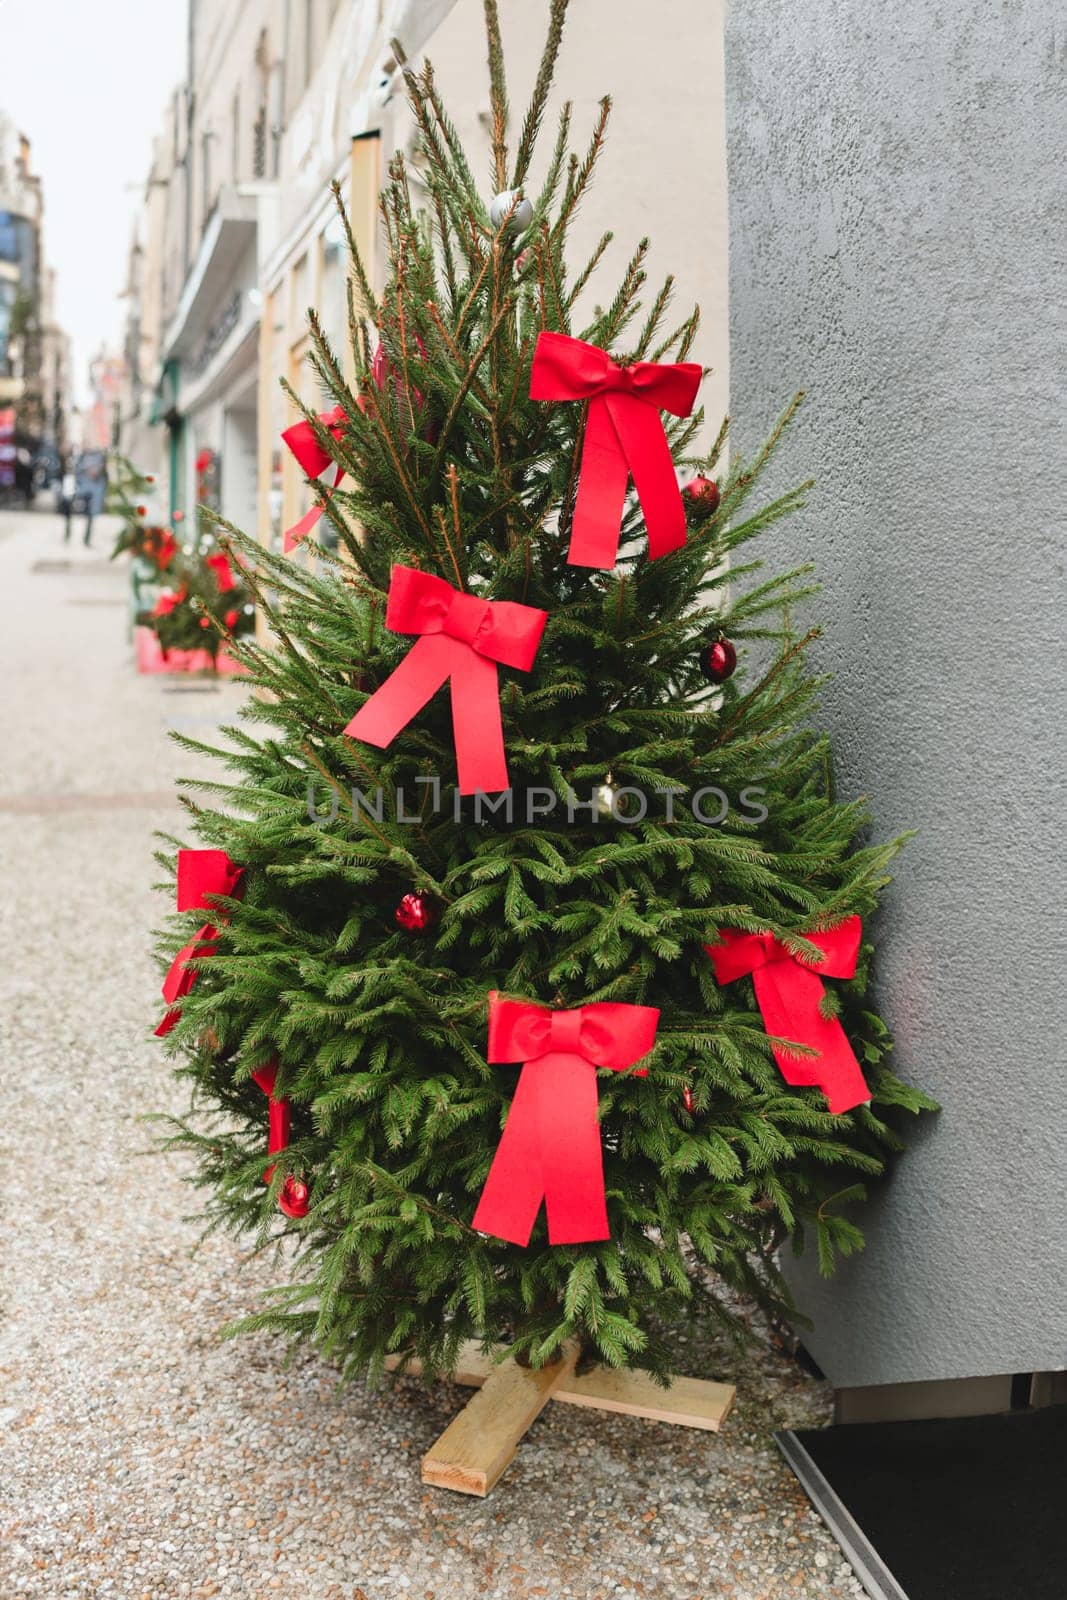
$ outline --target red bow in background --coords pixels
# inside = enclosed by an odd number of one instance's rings
[[[548,613],[516,602],[488,600],[455,590],[444,579],[396,564],[392,569],[385,622],[390,631],[420,635],[403,661],[346,726],[345,734],[385,749],[446,681],[450,682],[454,737],[460,793],[496,793],[509,787],[499,700],[497,662],[526,671],[533,665]]]
[[[187,599],[187,586],[183,584],[176,592],[160,594],[150,615],[154,617],[162,617],[170,614]]]
[[[597,1066],[624,1072],[654,1047],[659,1010],[646,1006],[604,1002],[569,1010],[553,1010],[537,1004],[504,999],[490,993],[488,1061],[496,1063],[524,1062],[501,1138],[471,1225],[477,1230],[519,1245],[527,1244],[543,1198],[546,1206],[549,1244],[570,1244],[609,1238],[598,1113]],[[647,1069],[637,1068],[635,1075],[644,1076]]]
[[[530,398],[545,401],[589,401],[568,562],[575,565],[610,569],[616,562],[627,487],[631,474],[644,513],[650,557],[657,558],[685,544],[686,518],[669,446],[659,412],[664,409],[681,418],[690,414],[702,376],[702,368],[696,363],[617,365],[603,349],[559,333],[543,331],[539,336],[532,363]]]
[[[226,554],[219,552],[206,558],[205,565],[215,573],[217,588],[220,594],[229,592],[236,586],[231,565]]]
[[[177,911],[196,910],[210,911],[218,919],[220,914],[210,901],[217,896],[233,896],[243,875],[243,869],[235,865],[224,851],[211,849],[197,850],[179,850],[177,860]],[[213,955],[217,947],[218,929],[214,922],[207,922],[199,929],[194,937],[174,958],[161,990],[169,1009],[155,1031],[156,1036],[165,1036],[181,1018],[181,1007],[175,1004],[190,992],[198,976],[198,972],[187,965],[190,960]]]
[[[321,445],[310,423],[305,419],[284,430],[281,436],[309,479],[317,478],[331,463],[333,458]],[[287,554],[314,528],[323,513],[323,506],[315,505],[283,534],[283,549]],[[339,404],[332,411],[319,414],[318,419],[335,440],[340,440],[348,419],[345,410]],[[338,466],[330,494],[338,487],[344,476],[344,467]]]
[[[818,1050],[818,1056],[800,1056],[786,1046],[772,1045],[773,1055],[787,1083],[793,1086],[817,1086],[824,1092],[831,1113],[843,1113],[870,1099],[870,1091],[839,1019],[823,1017],[819,1005],[825,993],[821,977],[850,978],[855,972],[862,930],[860,916],[854,915],[830,931],[805,933],[801,936],[824,954],[821,961],[794,955],[771,933],[752,934],[730,929],[719,929],[720,944],[705,946],[721,985],[751,974],[757,1001],[768,1034]]]
[[[172,533],[166,530],[160,530],[160,536],[155,547],[155,556],[157,564],[160,570],[165,570],[175,556],[177,549],[177,542]]]

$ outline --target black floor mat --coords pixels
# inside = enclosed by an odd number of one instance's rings
[[[1067,1405],[984,1417],[839,1426],[823,1430],[801,1430],[779,1436],[780,1447],[872,1593],[915,1600],[1066,1600],[1067,1584]],[[835,1516],[835,1498],[852,1518]]]

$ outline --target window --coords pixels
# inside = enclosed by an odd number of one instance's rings
[[[347,254],[344,231],[339,218],[332,218],[322,236],[322,267],[320,288],[318,296],[322,329],[338,362],[345,368],[348,331],[347,312]]]
[[[266,29],[262,29],[258,38],[255,59],[255,78],[256,110],[253,126],[252,167],[253,178],[260,179],[266,178],[268,166],[269,107],[271,69],[269,43]]]
[[[234,93],[231,114],[231,178],[234,183],[239,182],[242,174],[240,158],[240,89]]]
[[[202,135],[201,144],[202,204],[202,221],[206,224],[212,206],[210,146],[212,135],[209,130]]]
[[[266,176],[267,156],[267,113],[265,103],[258,108],[253,128],[253,178],[262,179]]]
[[[314,10],[315,0],[304,0],[304,88],[310,83],[313,67],[314,33]]]

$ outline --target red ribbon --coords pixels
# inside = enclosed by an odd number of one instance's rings
[[[305,419],[284,430],[281,436],[309,479],[317,478],[331,463],[334,458],[321,445],[310,423]],[[324,510],[323,505],[315,505],[283,534],[283,549],[287,554],[315,527]],[[318,419],[335,440],[340,440],[348,419],[345,410],[339,404],[332,411],[319,414]],[[344,475],[344,467],[339,465],[327,500],[340,484]]]
[[[839,1019],[823,1017],[819,1006],[825,992],[821,977],[850,978],[855,972],[861,936],[861,918],[856,914],[827,932],[804,933],[802,937],[823,952],[821,961],[794,955],[771,933],[752,934],[730,929],[718,929],[721,944],[706,945],[719,984],[726,984],[746,975],[752,975],[757,1002],[768,1034],[808,1046],[819,1052],[818,1056],[800,1056],[785,1046],[772,1044],[772,1052],[786,1082],[793,1086],[817,1086],[824,1092],[831,1113],[841,1114],[870,1099],[870,1091]]]
[[[609,1239],[598,1114],[597,1066],[623,1072],[653,1048],[659,1015],[655,1007],[605,1002],[563,1011],[505,999],[490,993],[488,1058],[490,1062],[524,1062],[510,1109],[472,1224],[473,1228],[519,1245],[526,1245],[541,1205],[545,1201],[550,1245]],[[636,1068],[635,1076],[646,1076],[645,1068]]]
[[[690,414],[703,372],[696,363],[617,365],[603,349],[559,333],[543,331],[539,336],[532,363],[530,398],[548,401],[589,400],[568,563],[608,569],[616,564],[627,486],[631,474],[644,513],[650,558],[662,556],[686,543],[686,516],[659,410],[666,410],[681,418]]]
[[[177,592],[161,594],[158,598],[155,606],[150,614],[153,617],[162,617],[171,614],[187,597],[187,586],[183,583]]]
[[[217,918],[219,913],[211,903],[213,897],[234,895],[244,871],[232,862],[224,850],[179,850],[177,860],[177,910],[181,912],[197,909],[211,911]],[[199,973],[188,965],[191,960],[213,955],[217,949],[218,929],[214,922],[206,922],[174,958],[161,990],[169,1009],[155,1031],[156,1036],[165,1036],[181,1018],[181,1007],[175,1003],[191,992]]]
[[[157,565],[160,570],[165,570],[175,556],[177,549],[177,542],[172,534],[168,531],[160,530],[161,536],[158,543],[155,547],[155,554]]]
[[[231,565],[226,554],[219,552],[206,558],[205,565],[214,572],[218,591],[220,594],[229,592],[236,586]]]
[[[274,1091],[278,1067],[277,1061],[272,1061],[262,1068],[252,1071],[251,1078],[268,1097],[268,1155],[279,1154],[288,1148],[290,1135],[290,1102],[285,1096],[276,1097]],[[307,1216],[309,1208],[307,1185],[288,1175],[278,1197],[279,1208],[286,1214],[295,1218]],[[264,1170],[263,1183],[270,1184],[275,1168],[273,1161]]]
[[[385,749],[446,681],[450,681],[453,726],[460,793],[496,793],[509,787],[499,700],[497,662],[526,671],[532,666],[547,619],[547,612],[510,601],[491,601],[458,591],[441,578],[397,564],[392,569],[385,623],[391,631],[421,635],[403,661],[343,730],[347,735]]]

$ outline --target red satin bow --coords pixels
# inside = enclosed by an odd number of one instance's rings
[[[568,563],[606,569],[615,566],[628,481],[631,475],[644,512],[650,557],[656,558],[684,545],[686,537],[685,513],[669,446],[659,414],[664,409],[681,418],[690,414],[702,376],[702,368],[696,363],[662,364],[639,362],[620,368],[603,349],[559,333],[543,331],[539,336],[532,363],[530,398],[551,401],[589,400]]]
[[[183,583],[177,592],[161,594],[158,598],[156,604],[151,613],[152,617],[162,617],[171,614],[187,597],[187,586]]]
[[[212,897],[234,895],[244,871],[235,865],[223,850],[179,850],[177,860],[177,908],[179,912],[197,909],[211,911],[217,918],[220,914],[211,903]],[[169,1009],[155,1031],[156,1036],[165,1036],[180,1019],[182,1008],[175,1003],[190,993],[199,973],[187,965],[190,960],[213,955],[217,947],[218,930],[214,922],[207,922],[199,929],[194,937],[174,958],[161,990]]]
[[[219,593],[227,593],[235,587],[235,581],[230,562],[226,554],[219,552],[206,558],[205,565],[214,572]]]
[[[604,1002],[569,1010],[552,1010],[536,1004],[502,999],[490,993],[488,1061],[524,1062],[503,1132],[471,1225],[476,1229],[519,1245],[526,1245],[544,1198],[550,1244],[570,1244],[609,1238],[598,1115],[597,1066],[623,1072],[652,1050],[660,1011],[646,1006]],[[636,1068],[635,1075],[645,1076],[645,1068]]]
[[[277,1073],[277,1061],[272,1061],[267,1065],[252,1072],[250,1077],[269,1098],[269,1109],[268,1155],[274,1155],[282,1152],[288,1147],[290,1135],[290,1103],[286,1097],[274,1097],[274,1091]],[[264,1169],[263,1182],[269,1184],[276,1168],[273,1162]]]
[[[281,436],[309,479],[318,477],[330,464],[333,458],[321,445],[310,423],[305,419],[284,430]],[[287,554],[314,528],[323,513],[324,506],[315,505],[283,534],[283,549]],[[348,418],[344,408],[338,405],[332,411],[319,414],[318,419],[335,440],[340,440]],[[344,468],[339,465],[329,495],[335,491],[344,476]]]
[[[771,933],[752,934],[730,929],[719,929],[720,944],[705,946],[721,985],[745,975],[752,976],[757,1001],[768,1034],[817,1049],[818,1056],[798,1056],[786,1046],[772,1045],[773,1055],[787,1083],[794,1086],[816,1086],[823,1090],[831,1113],[843,1113],[870,1099],[870,1091],[839,1019],[822,1017],[819,1007],[824,994],[822,976],[845,978],[854,976],[861,936],[861,918],[856,914],[829,931],[804,933],[803,938],[823,952],[822,962],[794,955]]]
[[[251,1078],[268,1097],[268,1155],[279,1154],[288,1148],[290,1135],[290,1102],[285,1096],[275,1097],[274,1091],[278,1067],[277,1061],[273,1061],[251,1073]],[[308,1215],[309,1203],[306,1184],[288,1175],[278,1196],[278,1207],[286,1214],[295,1219]],[[270,1184],[276,1164],[271,1162],[263,1172],[263,1183]]]
[[[547,619],[547,612],[514,602],[492,601],[456,590],[443,579],[398,564],[392,568],[385,623],[391,631],[421,635],[403,661],[346,726],[345,734],[385,749],[445,682],[450,679],[452,714],[460,793],[496,793],[509,787],[499,700],[497,662],[526,671],[532,666]]]

